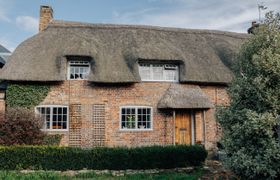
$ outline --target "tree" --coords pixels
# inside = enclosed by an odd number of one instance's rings
[[[33,113],[35,112],[28,109],[20,108],[8,108],[8,109],[4,116],[1,116],[0,123],[0,144],[3,145],[35,145],[42,144],[43,140],[45,136],[43,132],[41,131],[42,125],[42,120]]]
[[[280,177],[280,148],[279,141],[276,130],[279,125],[280,105],[280,17],[279,13],[275,14],[271,12],[266,15],[266,19],[264,23],[254,30],[254,34],[245,42],[241,49],[239,59],[235,69],[235,78],[229,88],[229,95],[231,99],[230,106],[222,109],[218,112],[218,119],[223,129],[223,138],[221,142],[224,147],[227,154],[226,164],[237,174],[247,179],[271,179]]]

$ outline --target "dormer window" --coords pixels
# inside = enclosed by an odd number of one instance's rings
[[[82,61],[76,60],[73,60],[69,61],[68,75],[68,79],[73,80],[82,80],[87,79],[90,71],[90,65],[89,61]]]
[[[159,81],[178,82],[179,80],[179,69],[178,65],[174,64],[156,63],[139,63],[139,73],[142,81]]]

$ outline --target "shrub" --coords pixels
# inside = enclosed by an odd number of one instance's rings
[[[280,125],[279,119],[280,109],[280,55],[280,14],[267,13],[266,19],[262,25],[255,29],[254,33],[241,48],[240,56],[236,67],[235,78],[230,86],[229,91],[231,102],[229,107],[222,108],[218,114],[218,118],[223,130],[223,135],[222,144],[227,155],[225,162],[235,174],[239,175],[244,179],[277,179],[280,175],[280,144],[275,128]]]
[[[36,117],[33,111],[27,109],[19,108],[8,108],[5,115],[2,115],[0,119],[0,144],[5,145],[32,145],[41,144],[44,136],[44,133],[40,130],[42,126],[42,122],[40,118]]]
[[[61,134],[55,134],[53,135],[45,135],[42,142],[42,145],[57,146],[59,145],[61,140],[62,136]]]
[[[127,148],[123,147],[113,148],[102,147],[102,148],[83,149],[79,148],[63,147],[39,146],[12,146],[0,147],[0,169],[10,170],[21,169],[32,169],[55,170],[75,170],[87,168],[88,169],[109,169],[113,170],[128,169],[145,169],[162,168],[162,169],[179,167],[194,166],[200,166],[207,156],[206,150],[200,146],[187,146],[183,145],[181,146],[155,146],[147,147]]]

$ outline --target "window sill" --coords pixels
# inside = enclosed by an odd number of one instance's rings
[[[68,132],[68,129],[41,129],[41,131],[46,132],[55,132],[59,133],[62,132],[60,133]]]
[[[149,131],[153,131],[153,129],[119,129],[120,132],[142,132]]]
[[[179,83],[179,81],[175,81],[161,80],[141,80],[141,82],[160,82],[173,83]]]
[[[66,80],[73,81],[87,81],[89,79],[68,79]]]

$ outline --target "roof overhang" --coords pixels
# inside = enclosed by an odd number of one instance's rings
[[[212,108],[215,106],[210,101],[206,94],[203,93],[199,86],[194,86],[178,84],[172,84],[163,96],[158,103],[158,108],[161,109],[207,109]]]

